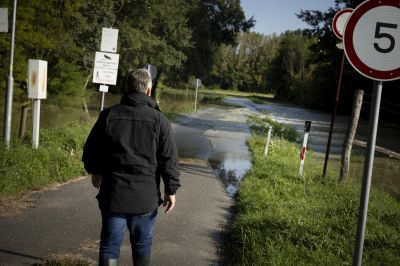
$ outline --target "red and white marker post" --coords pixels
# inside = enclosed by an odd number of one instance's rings
[[[357,232],[357,237],[355,247],[353,265],[361,266],[362,257],[369,198],[377,131],[379,117],[379,113],[383,81],[395,80],[400,78],[400,1],[396,0],[370,0],[362,3],[355,9],[346,24],[344,34],[344,45],[346,56],[353,67],[361,74],[371,79],[375,80],[374,84],[367,145],[364,168]]]
[[[311,121],[307,121],[305,122],[304,133],[303,142],[300,155],[300,156],[299,175],[301,176],[303,172],[304,164],[305,160],[305,156],[307,148],[308,136],[310,131],[311,125]]]

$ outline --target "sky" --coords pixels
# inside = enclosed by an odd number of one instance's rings
[[[306,10],[317,10],[326,11],[329,7],[333,7],[335,3],[334,0],[240,0],[247,19],[254,15],[256,24],[252,31],[262,33],[267,35],[275,33],[279,34],[288,30],[295,30],[299,28],[307,28],[308,25],[297,18],[295,14],[300,12],[301,9]]]

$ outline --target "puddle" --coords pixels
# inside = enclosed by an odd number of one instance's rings
[[[220,108],[212,107],[197,112],[189,116],[179,118],[176,124],[174,124],[174,134],[178,149],[179,154],[181,158],[187,157],[208,160],[214,170],[216,175],[224,185],[229,195],[233,197],[237,191],[241,180],[246,172],[251,167],[250,156],[246,143],[246,140],[250,133],[247,123],[247,110],[243,108],[238,109],[228,108]]]
[[[251,164],[248,158],[236,158],[227,154],[215,153],[209,160],[210,163],[215,172],[216,176],[218,176],[224,185],[226,189],[229,196],[233,197],[239,188],[241,180],[242,180],[246,172],[251,168]]]

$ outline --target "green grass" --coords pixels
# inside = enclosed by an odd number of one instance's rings
[[[260,135],[264,135],[267,133],[267,129],[266,125],[271,126],[272,128],[272,136],[276,138],[283,138],[293,142],[296,141],[299,136],[299,135],[295,129],[290,127],[285,126],[275,121],[266,115],[262,116],[251,115],[249,118],[250,118],[250,127],[253,133]]]
[[[337,182],[337,173],[333,170],[328,171],[327,177],[321,182],[322,165],[313,159],[312,152],[307,153],[303,176],[298,176],[299,147],[283,138],[272,138],[267,159],[263,156],[265,137],[254,134],[247,140],[252,154],[253,166],[243,179],[240,190],[237,196],[236,215],[228,229],[229,237],[227,251],[233,265],[351,265],[353,254],[357,223],[360,188],[352,184],[341,184]],[[400,265],[400,203],[385,193],[373,188],[371,192],[364,250],[363,265]]]
[[[29,135],[22,142],[14,138],[9,150],[3,145],[0,146],[0,176],[0,196],[13,195],[28,191],[42,188],[50,184],[58,182],[64,182],[72,178],[85,174],[81,160],[83,146],[90,129],[89,125],[81,125],[77,123],[71,123],[64,126],[53,129],[41,129],[39,146],[36,150],[31,147]]]
[[[228,96],[241,97],[245,97],[256,98],[260,100],[261,101],[265,100],[266,101],[272,100],[274,98],[274,94],[255,93],[249,92],[245,92],[230,90],[225,90],[217,89],[213,90],[211,89],[207,89],[201,88],[203,89],[198,90],[203,93],[216,94]]]

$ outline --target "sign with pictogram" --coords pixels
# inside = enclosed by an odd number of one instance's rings
[[[335,35],[340,39],[342,39],[346,23],[348,19],[353,11],[353,9],[349,8],[348,8],[338,11],[334,17],[332,24],[332,28]]]
[[[347,57],[352,66],[361,74],[374,80],[385,81],[395,80],[400,78],[400,2],[397,0],[370,0],[364,2],[357,7],[352,13],[346,24],[343,38],[345,51]]]
[[[96,52],[95,60],[94,65],[93,79],[93,83],[112,85],[116,85],[117,79],[119,59],[119,54],[108,53],[100,52]]]

